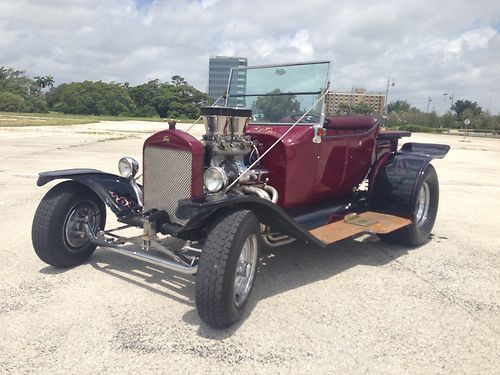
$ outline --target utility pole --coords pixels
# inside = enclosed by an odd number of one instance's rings
[[[426,113],[430,112],[429,111],[429,106],[431,101],[432,103],[432,100],[430,96],[429,95],[427,102],[427,106]]]

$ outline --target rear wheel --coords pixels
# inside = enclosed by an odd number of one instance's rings
[[[104,228],[106,217],[105,206],[101,199],[85,186],[71,181],[54,186],[43,198],[38,207],[33,220],[32,231],[32,242],[36,253],[40,259],[49,264],[61,268],[75,266],[81,264],[94,252],[96,245],[91,243],[85,230],[85,224],[89,225],[94,232]]]
[[[247,210],[242,210],[229,213],[223,216],[218,220],[209,233],[203,247],[199,262],[196,283],[196,305],[199,316],[206,323],[217,328],[226,328],[238,320],[243,312],[252,288],[256,273],[260,243],[260,229],[258,220],[252,212]]]
[[[426,168],[424,174],[418,187],[416,195],[413,204],[413,215],[412,224],[395,231],[387,234],[379,235],[384,241],[407,246],[417,246],[427,242],[432,231],[437,214],[439,198],[439,187],[437,174],[433,166],[429,164]]]

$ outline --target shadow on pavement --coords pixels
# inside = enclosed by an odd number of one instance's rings
[[[380,241],[358,242],[351,239],[347,239],[332,245],[325,249],[299,243],[292,244],[270,249],[266,249],[261,252],[258,273],[252,293],[247,303],[246,312],[241,321],[226,330],[213,329],[201,322],[197,314],[195,306],[195,276],[184,275],[104,250],[98,249],[94,255],[89,259],[89,263],[97,270],[155,293],[163,297],[167,297],[192,307],[182,318],[186,324],[199,326],[198,335],[208,338],[218,340],[231,336],[245,321],[259,301],[308,284],[333,277],[341,272],[360,265],[379,266],[389,263],[412,250],[408,248],[393,245]]]
[[[62,268],[58,268],[48,265],[50,266],[45,266],[45,267],[39,270],[39,273],[50,275],[61,274],[70,271],[76,267]]]
[[[102,249],[98,248],[94,254],[89,260],[89,264],[96,269],[109,275],[130,283],[160,295],[163,297],[167,297],[192,307],[194,307],[195,277],[190,275],[185,275],[161,268],[143,261],[134,259]]]

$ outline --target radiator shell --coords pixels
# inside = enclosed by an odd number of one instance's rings
[[[203,174],[204,148],[202,143],[187,133],[180,130],[164,130],[153,135],[145,141],[143,151],[143,175],[144,197],[144,211],[146,212],[152,209],[165,210],[169,215],[171,221],[176,223],[183,224],[183,220],[179,219],[175,214],[179,200],[203,196],[203,184],[202,180]]]

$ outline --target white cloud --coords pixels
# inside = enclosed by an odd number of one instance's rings
[[[178,73],[202,90],[207,86],[208,56],[216,54],[247,56],[251,64],[320,59],[333,59],[332,84],[335,89],[350,90],[352,86],[361,86],[373,91],[385,91],[387,76],[393,77],[397,85],[391,88],[390,98],[408,99],[411,103],[425,110],[428,95],[438,110],[443,110],[450,105],[443,100],[442,93],[454,93],[455,97],[476,100],[486,109],[492,89],[491,109],[500,112],[500,2],[492,0],[467,1],[435,0],[408,1],[392,0],[381,1],[313,0],[302,2],[255,0],[155,0],[145,6],[142,0],[140,6],[132,0],[53,0],[49,2],[34,0],[17,0],[0,2],[0,66],[26,69],[30,75],[49,74],[56,78],[57,83],[84,79],[126,81],[136,84],[154,78],[165,80]]]
[[[205,9],[213,6],[221,0],[201,0],[201,5],[203,9]]]
[[[498,33],[496,30],[490,27],[485,27],[467,31],[462,34],[457,38],[447,43],[447,51],[453,53],[460,53],[468,51],[471,52],[477,49],[483,48],[487,48],[489,43],[493,37],[495,37]]]
[[[306,58],[310,58],[313,56],[314,50],[312,45],[310,41],[310,35],[308,29],[300,29],[295,35],[290,44],[293,47]]]

